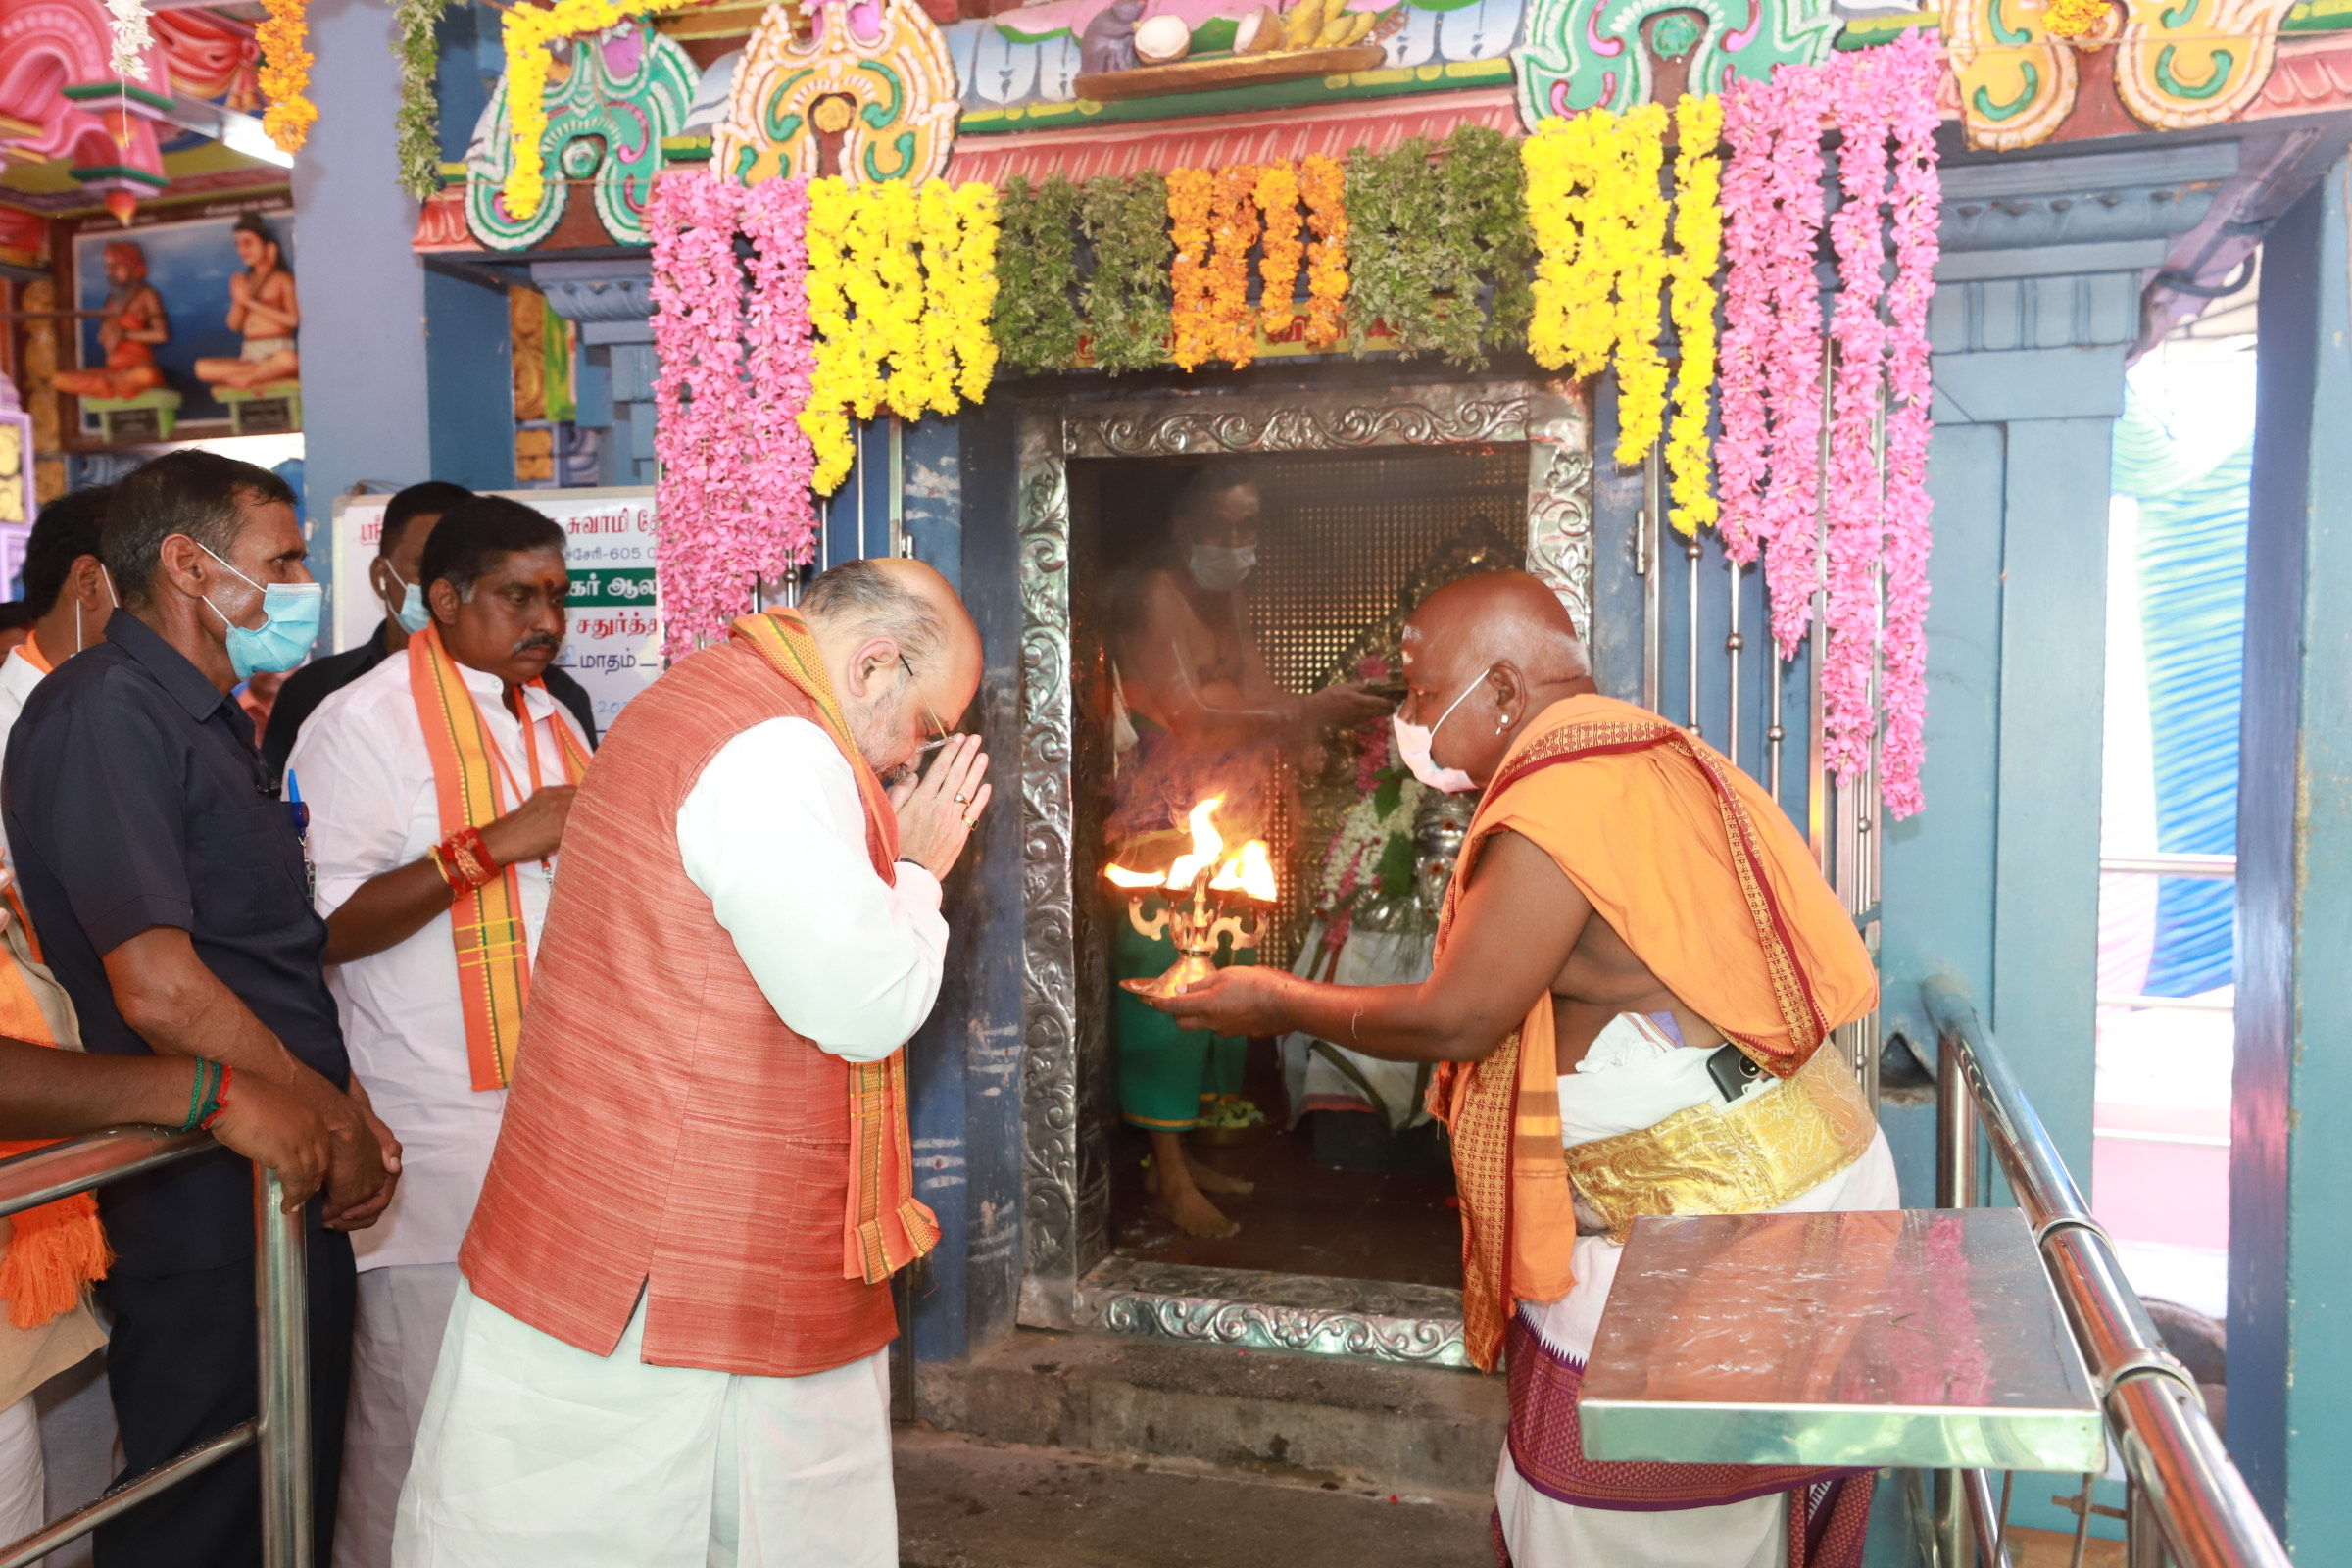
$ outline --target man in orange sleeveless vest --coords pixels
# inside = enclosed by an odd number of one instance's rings
[[[1250,1036],[1300,1030],[1381,1058],[1439,1063],[1430,1102],[1450,1129],[1464,1226],[1464,1321],[1468,1354],[1490,1371],[1507,1347],[1511,1422],[1496,1486],[1498,1556],[1520,1568],[1859,1568],[1872,1474],[1787,1467],[1593,1462],[1581,1449],[1577,1403],[1584,1368],[1633,1217],[1642,1214],[1895,1209],[1899,1204],[1889,1152],[1828,1032],[1867,1012],[1877,994],[1869,954],[1791,825],[1765,792],[1689,731],[1597,692],[1574,625],[1550,589],[1525,573],[1492,573],[1449,584],[1419,607],[1402,640],[1408,694],[1395,721],[1398,754],[1422,783],[1451,793],[1484,790],[1441,915],[1434,972],[1421,984],[1360,988],[1316,985],[1272,968],[1235,968],[1164,1004],[1183,1026]]]
[[[917,562],[883,560],[838,565],[811,584],[799,609],[742,617],[726,640],[685,659],[622,711],[578,789],[534,970],[502,1132],[459,1263],[463,1275],[398,1512],[396,1568],[825,1568],[897,1562],[884,1348],[896,1333],[888,1278],[937,1243],[934,1217],[914,1197],[901,1047],[933,1006],[945,951],[939,888],[990,796],[976,738],[945,733],[976,692],[982,662],[977,632],[947,581]],[[945,746],[918,783],[915,762]]]

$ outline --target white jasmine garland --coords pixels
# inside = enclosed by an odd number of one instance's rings
[[[146,81],[150,73],[142,56],[152,43],[148,13],[143,0],[106,0],[112,39],[110,67],[118,76]]]

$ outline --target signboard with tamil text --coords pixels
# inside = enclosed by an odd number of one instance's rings
[[[649,486],[500,492],[543,512],[566,528],[570,585],[568,630],[559,662],[592,696],[600,731],[608,727],[626,702],[662,672],[655,561],[656,521],[653,490]],[[336,650],[354,646],[382,626],[384,609],[370,585],[368,564],[377,553],[387,494],[336,498],[333,536],[333,643]]]

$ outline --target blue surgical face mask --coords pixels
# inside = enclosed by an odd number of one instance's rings
[[[394,616],[403,630],[413,634],[423,629],[430,623],[431,615],[425,604],[420,584],[407,582],[386,562],[385,570],[405,589],[401,604]]]
[[[323,600],[322,587],[318,582],[259,584],[217,554],[199,545],[227,570],[262,591],[266,620],[260,628],[239,627],[207,599],[205,603],[222,617],[227,629],[224,647],[237,679],[242,682],[257,673],[289,671],[299,666],[309,654],[318,636]]]

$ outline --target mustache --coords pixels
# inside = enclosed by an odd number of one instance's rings
[[[511,657],[515,657],[536,649],[544,648],[552,654],[560,651],[562,638],[550,633],[540,632],[527,636],[516,643],[511,651]]]

